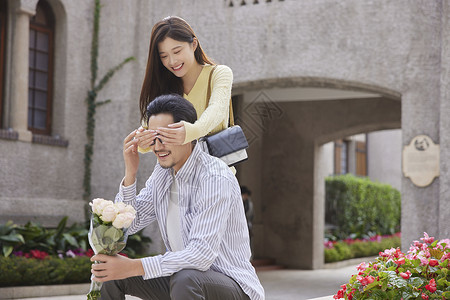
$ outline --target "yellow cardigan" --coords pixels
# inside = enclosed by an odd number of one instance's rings
[[[185,144],[209,134],[216,133],[228,127],[230,101],[233,78],[232,70],[228,67],[224,65],[218,65],[214,71],[211,80],[211,95],[208,107],[206,107],[207,99],[206,100],[209,75],[212,69],[212,65],[205,65],[195,83],[189,94],[183,94],[183,97],[192,103],[196,110],[198,119],[194,124],[183,121],[186,131]],[[139,148],[139,152],[144,153],[149,152],[150,148],[145,149]]]

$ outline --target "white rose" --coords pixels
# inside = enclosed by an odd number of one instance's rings
[[[125,209],[125,212],[131,213],[134,217],[136,215],[136,211],[133,206],[129,205],[127,205]]]
[[[92,210],[95,214],[100,215],[102,214],[104,208],[109,205],[113,204],[113,202],[109,200],[107,200],[100,198],[95,198],[90,204],[92,208]]]
[[[134,215],[136,215],[136,212],[132,205],[128,205],[122,202],[119,202],[115,204],[119,214],[123,213],[128,212]]]
[[[96,198],[92,200],[89,204],[92,208],[93,213],[94,213],[98,214],[98,210],[97,209],[100,203],[101,202],[105,200],[100,198]]]
[[[127,228],[130,227],[135,217],[132,213],[126,212],[124,213],[122,213],[118,214],[112,224],[113,226],[119,229],[123,228]]]
[[[126,212],[126,208],[127,206],[126,204],[122,202],[117,202],[119,203],[115,203],[117,209],[119,214],[122,213]]]
[[[101,219],[105,222],[113,222],[116,217],[118,212],[114,204],[110,204],[103,208],[102,213],[100,216]]]

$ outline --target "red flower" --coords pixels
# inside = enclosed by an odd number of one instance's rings
[[[95,254],[94,253],[92,249],[88,249],[85,253],[86,256],[91,257]]]
[[[422,299],[427,300],[429,299],[429,296],[423,293],[421,295]]]
[[[344,298],[344,292],[342,289],[338,291],[336,295],[333,296],[333,299],[339,299]]]
[[[405,272],[403,272],[399,273],[399,277],[400,275],[404,280],[405,278],[405,280],[410,278],[411,274],[411,273],[408,269],[405,274]]]
[[[435,292],[437,288],[436,287],[435,279],[431,279],[428,285],[425,286],[426,289],[432,293],[434,293]]]
[[[369,276],[362,278],[364,277],[358,276],[357,275],[357,280],[360,281],[361,285],[365,286],[366,285],[370,284],[370,283],[374,282],[375,278],[373,276]]]
[[[25,257],[29,258],[44,259],[48,256],[48,253],[44,252],[45,251],[34,250],[30,250],[30,254],[25,254]]]
[[[405,264],[405,259],[406,258],[402,257],[400,258],[396,261],[394,261],[397,265],[401,265]]]
[[[439,263],[439,261],[435,259],[430,259],[429,264],[429,265],[433,267],[438,265]]]

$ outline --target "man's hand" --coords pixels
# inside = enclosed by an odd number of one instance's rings
[[[95,276],[92,280],[99,282],[104,282],[112,280],[118,280],[136,276],[144,276],[144,270],[140,259],[131,259],[121,255],[110,256],[102,254],[99,254],[91,257],[91,261],[100,261],[103,263],[97,264],[92,264],[91,273]]]
[[[134,183],[136,178],[136,174],[138,169],[139,163],[139,155],[137,149],[137,145],[139,140],[135,137],[137,129],[133,131],[124,139],[123,153],[125,165],[125,175],[124,186],[128,186]]]

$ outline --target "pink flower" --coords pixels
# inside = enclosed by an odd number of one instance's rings
[[[76,257],[76,255],[72,250],[68,250],[66,253],[67,258],[68,257],[72,257],[72,258]]]
[[[421,295],[422,299],[427,300],[429,299],[429,296],[423,293]]]
[[[429,236],[425,231],[424,233],[424,238],[421,238],[421,241],[422,239],[425,243],[429,243],[429,244],[433,243],[434,239],[434,237],[429,237]]]
[[[399,273],[399,277],[400,275],[404,280],[405,278],[405,280],[410,278],[411,274],[412,273],[408,270],[405,272],[403,272]]]
[[[443,250],[446,249],[450,249],[450,239],[443,239],[439,241],[437,245],[439,249]],[[445,248],[444,246],[443,244],[445,244]]]
[[[435,292],[437,288],[436,287],[435,279],[431,279],[428,285],[425,286],[426,289],[432,293],[434,293]]]
[[[362,262],[362,263],[358,265],[357,270],[360,271],[365,271],[369,266],[369,264],[365,262]]]
[[[427,258],[420,256],[419,258],[421,262],[421,265],[424,266],[428,265],[429,262]]]
[[[445,261],[446,259],[450,259],[450,252],[447,253],[441,257],[441,261]]]

